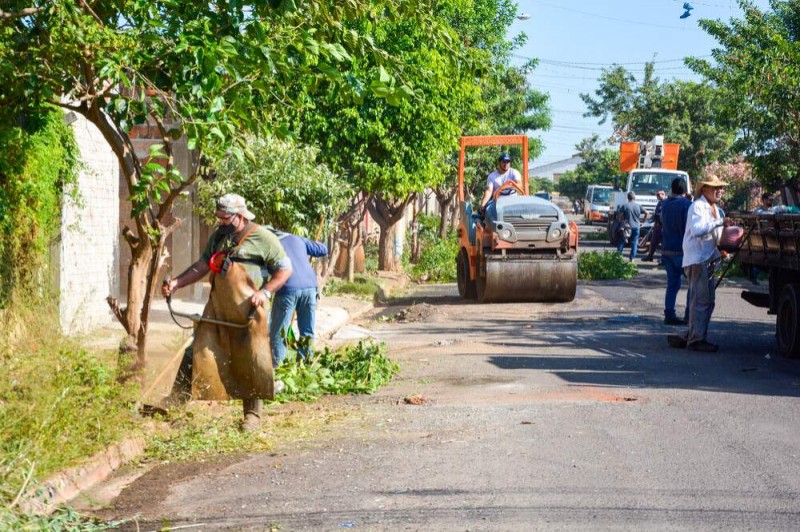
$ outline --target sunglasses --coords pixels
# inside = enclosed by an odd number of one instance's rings
[[[217,216],[217,219],[220,224],[225,225],[226,225],[232,222],[232,221],[236,215],[235,214],[231,214],[226,216],[222,217]]]

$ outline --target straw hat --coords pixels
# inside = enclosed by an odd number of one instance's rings
[[[723,181],[715,175],[711,175],[698,182],[696,186],[699,191],[703,186],[718,187],[727,187],[728,183]]]
[[[710,175],[696,183],[695,192],[695,197],[700,197],[702,190],[702,188],[706,186],[713,187],[727,187],[728,183],[723,181],[715,175]]]

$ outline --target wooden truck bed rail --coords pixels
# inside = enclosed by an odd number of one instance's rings
[[[789,270],[800,271],[800,214],[745,214],[737,217],[738,222],[743,228],[746,239],[738,256],[737,260],[742,263],[757,266],[765,269],[770,266],[778,267]]]

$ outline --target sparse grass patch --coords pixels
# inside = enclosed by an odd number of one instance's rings
[[[285,391],[276,398],[276,403],[265,404],[260,430],[242,433],[238,427],[242,416],[241,401],[215,402],[191,402],[170,420],[170,428],[152,439],[146,451],[147,456],[154,459],[176,461],[207,458],[228,453],[268,451],[283,442],[298,442],[318,436],[324,427],[347,415],[342,408],[333,409],[318,405],[295,404],[289,409],[276,404],[293,401],[311,402],[326,394],[370,393],[390,380],[399,368],[385,356],[385,346],[372,342],[362,342],[335,350],[324,349],[306,361],[296,356],[297,350],[307,340],[291,341],[286,361],[276,370],[276,377],[285,383]]]
[[[0,510],[0,530],[31,531],[60,531],[91,532],[117,529],[121,525],[129,521],[123,520],[111,522],[103,522],[96,518],[80,514],[70,507],[60,507],[48,516],[42,516],[18,514]]]
[[[578,278],[583,280],[629,279],[638,274],[638,269],[635,264],[629,261],[622,255],[614,251],[607,251],[601,252],[593,251],[581,253],[578,257]]]
[[[324,295],[351,295],[365,299],[372,299],[378,291],[380,287],[378,281],[368,275],[356,274],[352,282],[345,280],[332,278],[328,280],[323,289]]]

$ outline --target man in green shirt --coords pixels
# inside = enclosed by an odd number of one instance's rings
[[[200,259],[175,278],[165,280],[162,286],[162,293],[165,297],[178,289],[192,284],[203,278],[210,270],[210,262],[213,254],[219,251],[228,251],[230,259],[241,264],[255,284],[261,288],[252,295],[250,302],[254,307],[266,305],[274,293],[284,285],[292,273],[291,261],[286,255],[277,237],[270,231],[251,222],[255,217],[247,208],[244,198],[236,194],[225,194],[217,202],[215,215],[219,224],[211,235]],[[259,424],[262,406],[262,399],[244,399],[243,404],[244,418],[243,429],[252,430]],[[176,384],[191,387],[191,351],[182,362]]]

